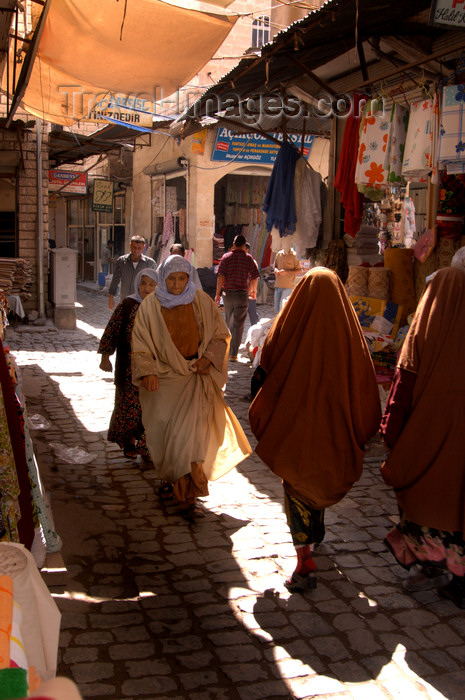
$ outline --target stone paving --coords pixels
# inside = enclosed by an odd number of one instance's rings
[[[23,326],[7,329],[7,340],[22,370],[29,415],[38,413],[50,422],[50,428],[32,431],[36,453],[63,545],[62,555],[68,571],[64,585],[50,587],[62,614],[58,673],[74,679],[84,698],[136,699],[255,700],[285,698],[343,698],[360,700],[465,698],[465,613],[432,591],[410,594],[402,587],[407,575],[382,544],[384,535],[396,519],[396,505],[390,489],[382,481],[378,470],[385,451],[376,438],[368,447],[362,479],[342,502],[326,511],[326,541],[317,549],[318,589],[305,594],[288,594],[282,580],[293,571],[294,553],[285,519],[280,481],[253,455],[211,487],[211,495],[203,501],[207,515],[192,526],[178,516],[167,516],[156,497],[154,472],[125,459],[120,450],[105,439],[113,402],[113,380],[98,368],[97,344],[110,314],[105,296],[97,291],[79,290],[78,329],[59,332],[49,320],[45,327]],[[248,403],[242,399],[250,389],[251,366],[244,352],[237,363],[230,366],[226,397],[254,445],[247,421]],[[87,464],[69,463],[58,457],[51,444],[84,449],[93,459]],[[261,318],[271,312],[271,306],[258,306]]]

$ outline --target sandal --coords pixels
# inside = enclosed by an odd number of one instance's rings
[[[158,495],[161,501],[166,502],[173,501],[174,499],[173,490],[173,486],[169,482],[165,482],[160,485],[158,491]]]
[[[137,452],[134,444],[128,444],[123,446],[123,452],[124,456],[128,459],[133,460],[137,459]]]

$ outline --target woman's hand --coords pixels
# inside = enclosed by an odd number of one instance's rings
[[[151,392],[158,391],[159,387],[159,379],[157,375],[147,375],[142,378],[142,384],[145,390]]]
[[[113,368],[108,354],[102,354],[102,358],[99,366],[103,371],[108,372],[112,372]]]
[[[206,357],[202,357],[193,364],[193,366],[198,374],[205,375],[209,374],[210,368],[212,364],[210,360]]]

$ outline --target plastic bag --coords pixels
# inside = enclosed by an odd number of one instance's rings
[[[91,454],[77,446],[73,447],[67,447],[59,443],[48,443],[53,450],[57,458],[65,462],[72,464],[86,464],[91,462],[97,457],[97,453]]]
[[[51,427],[51,423],[45,418],[39,414],[33,414],[28,416],[28,425],[31,430],[46,430]]]
[[[427,260],[433,251],[436,245],[437,237],[436,227],[434,227],[425,231],[416,242],[413,250],[413,254],[418,261],[423,263]]]

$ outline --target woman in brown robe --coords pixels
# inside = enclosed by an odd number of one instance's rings
[[[465,452],[463,444],[465,420],[465,273],[460,269],[451,267],[438,270],[428,286],[420,302],[403,346],[380,430],[390,453],[382,468],[383,479],[394,488],[400,511],[400,522],[386,537],[386,542],[401,565],[408,568],[419,562],[421,569],[406,585],[411,590],[431,588],[444,582],[443,572],[448,570],[453,578],[437,592],[461,608],[465,608]]]
[[[313,268],[298,284],[271,328],[262,351],[260,365],[266,373],[265,382],[250,407],[249,417],[252,430],[258,440],[256,452],[270,469],[283,479],[286,513],[297,555],[297,567],[286,585],[289,590],[305,590],[316,586],[315,567],[312,555],[314,545],[324,539],[324,509],[340,500],[361,476],[365,443],[378,429],[380,418],[380,404],[374,369],[365,339],[353,307],[337,274],[327,268]]]

